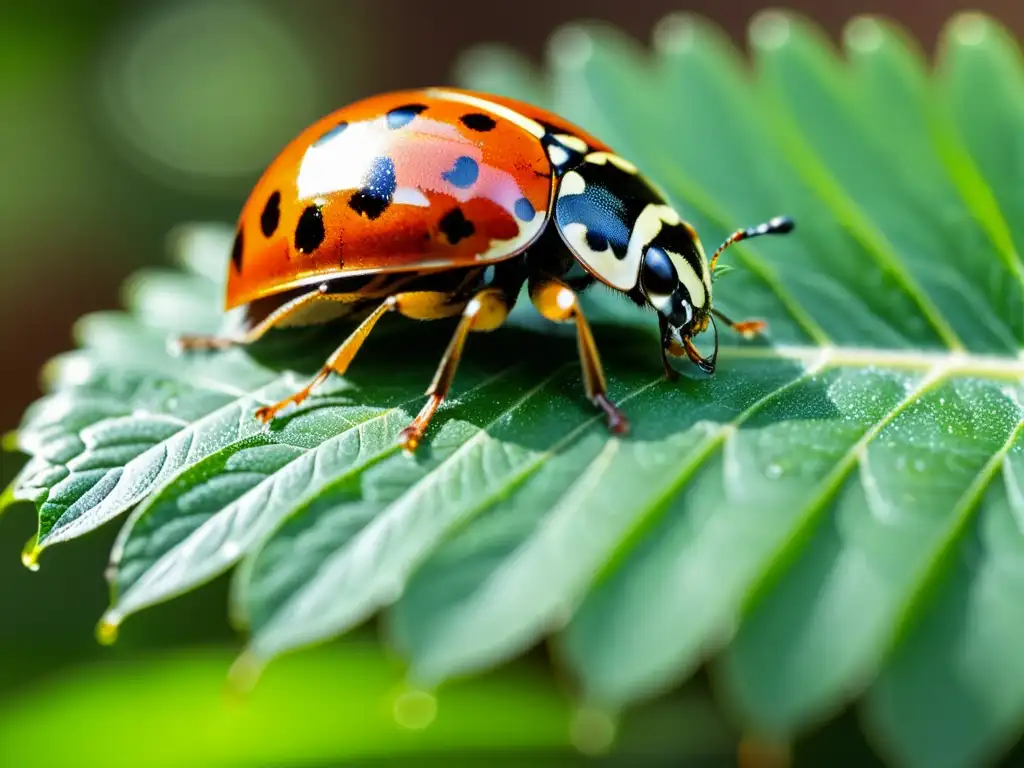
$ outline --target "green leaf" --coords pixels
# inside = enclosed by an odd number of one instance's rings
[[[17,444],[30,458],[7,494],[36,503],[41,527],[27,559],[133,509],[117,540],[110,571],[113,600],[100,628],[104,640],[131,614],[189,590],[234,567],[231,616],[249,638],[245,659],[258,664],[348,631],[380,614],[413,679],[427,686],[494,667],[546,640],[590,707],[617,711],[670,690],[707,663],[724,703],[747,731],[785,743],[857,702],[879,752],[909,766],[974,766],[1020,736],[1024,720],[1024,671],[1019,660],[1024,451],[1024,276],[1018,148],[1024,111],[1024,71],[1015,42],[994,21],[971,13],[949,23],[933,74],[915,42],[888,22],[861,17],[846,27],[841,54],[808,21],[771,11],[751,25],[751,67],[722,33],[699,18],[675,14],[658,25],[650,51],[606,25],[572,25],[555,33],[544,74],[504,47],[474,50],[459,67],[463,84],[548,106],[602,137],[654,179],[712,248],[733,230],[785,212],[798,222],[792,236],[741,243],[726,255],[732,275],[715,285],[715,305],[728,315],[768,320],[767,339],[746,343],[724,328],[718,374],[666,382],[657,356],[657,322],[610,291],[596,290],[586,298],[611,390],[634,423],[629,437],[612,437],[583,396],[572,329],[553,329],[520,304],[508,328],[471,339],[452,393],[415,458],[400,453],[394,440],[418,408],[451,326],[387,319],[352,368],[266,429],[252,418],[254,408],[293,389],[320,364],[345,330],[280,331],[249,350],[175,358],[164,352],[167,333],[215,328],[231,232],[225,227],[184,227],[172,239],[181,271],[150,271],[134,278],[125,294],[129,312],[90,316],[78,326],[79,349],[50,364],[45,395],[24,417]]]

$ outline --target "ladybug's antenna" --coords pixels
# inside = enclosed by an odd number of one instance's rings
[[[730,235],[714,253],[709,264],[709,271],[713,273],[718,259],[722,252],[732,245],[741,241],[764,235],[789,233],[794,229],[795,225],[794,221],[787,217],[779,216],[759,225],[739,230]]]

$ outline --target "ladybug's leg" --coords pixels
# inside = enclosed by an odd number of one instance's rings
[[[433,416],[449,392],[467,337],[471,331],[491,331],[502,325],[507,317],[513,302],[501,288],[493,287],[478,292],[462,309],[462,315],[433,379],[427,391],[428,400],[411,424],[401,432],[399,439],[404,449],[411,452],[419,445]],[[410,314],[410,309],[403,305],[398,308],[403,315]]]
[[[542,316],[555,322],[567,322],[571,320],[576,324],[578,345],[586,394],[606,415],[609,429],[616,433],[625,433],[629,427],[628,419],[607,397],[607,388],[594,337],[580,307],[577,296],[571,288],[558,279],[547,276],[530,278],[529,289],[531,301]]]
[[[378,321],[389,311],[397,311],[404,315],[420,319],[433,319],[452,315],[461,311],[461,305],[452,306],[450,294],[439,292],[411,292],[397,294],[387,298],[369,315],[358,326],[332,354],[307,386],[273,405],[261,407],[256,413],[257,418],[266,423],[287,406],[303,402],[315,388],[324,382],[332,371],[340,375],[344,374],[355,356]]]
[[[748,321],[734,322],[716,309],[711,309],[713,314],[731,328],[746,338],[751,338],[762,332],[767,328],[767,324],[763,321]]]
[[[184,335],[173,340],[173,351],[190,351],[224,349],[229,347],[254,343],[268,331],[306,308],[313,303],[325,300],[337,300],[335,296],[326,294],[326,285],[301,295],[282,305],[252,327],[244,330],[235,335],[217,336],[196,336]]]
[[[265,423],[269,421],[286,406],[303,402],[315,388],[324,382],[332,371],[343,374],[373,328],[382,316],[395,308],[395,297],[390,297],[383,302],[368,316],[359,325],[331,355],[315,376],[303,389],[272,405],[259,408],[256,412],[256,418]]]

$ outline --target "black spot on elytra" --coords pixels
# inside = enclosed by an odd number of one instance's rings
[[[236,271],[241,272],[242,266],[243,249],[244,247],[242,230],[239,229],[234,240],[231,255],[231,260]]]
[[[444,180],[459,188],[467,188],[472,186],[476,181],[479,175],[479,165],[473,158],[466,156],[461,156],[455,160],[451,169],[441,174]]]
[[[272,236],[278,226],[280,218],[280,202],[281,196],[279,191],[274,191],[268,199],[262,212],[260,219],[261,230],[264,236],[268,238]]]
[[[394,109],[388,112],[386,116],[386,121],[389,128],[396,129],[403,127],[409,123],[419,114],[427,109],[427,106],[422,104],[409,104]]]
[[[294,242],[296,250],[305,254],[311,253],[319,247],[325,238],[325,232],[321,209],[315,205],[310,205],[301,213],[295,232]]]
[[[460,121],[469,129],[478,132],[487,132],[493,130],[496,126],[496,121],[488,115],[481,113],[469,113],[460,117]]]
[[[319,146],[329,141],[339,135],[348,127],[348,122],[342,121],[324,134],[314,142],[313,146]]]
[[[447,238],[450,244],[455,245],[463,239],[471,236],[475,233],[475,228],[472,222],[466,219],[462,209],[457,207],[444,216],[440,221],[440,230]]]
[[[519,219],[529,222],[535,217],[536,213],[535,208],[527,198],[523,197],[518,199],[514,205],[514,212]]]
[[[396,187],[396,177],[394,161],[390,158],[382,156],[375,158],[364,180],[364,186],[352,194],[349,200],[349,207],[356,212],[372,220],[377,218],[391,205]]]

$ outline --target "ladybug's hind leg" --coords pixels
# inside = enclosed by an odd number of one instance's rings
[[[531,301],[542,316],[555,322],[575,321],[577,331],[577,337],[585,390],[589,399],[605,413],[609,429],[616,433],[628,432],[629,424],[627,418],[607,397],[607,386],[593,335],[580,307],[576,293],[562,281],[550,276],[530,278],[529,291]]]
[[[254,343],[266,334],[270,329],[282,324],[289,318],[305,310],[313,303],[326,300],[337,300],[337,297],[326,293],[327,285],[322,285],[315,290],[302,294],[283,304],[251,327],[234,334],[215,336],[184,335],[172,339],[170,345],[173,352],[182,352],[224,349]]]
[[[401,432],[399,440],[403,448],[410,452],[414,451],[421,441],[432,418],[450,390],[467,337],[471,331],[491,331],[502,325],[510,312],[513,302],[502,288],[490,287],[478,292],[465,304],[460,321],[453,335],[427,392],[428,400],[412,423]],[[403,314],[407,313],[404,308],[400,308]]]
[[[256,418],[265,423],[273,419],[276,414],[289,405],[302,403],[315,388],[324,382],[333,370],[340,375],[345,373],[349,365],[380,318],[389,311],[396,309],[399,296],[391,296],[374,309],[331,355],[315,376],[305,387],[282,400],[271,405],[261,407],[256,412]]]

